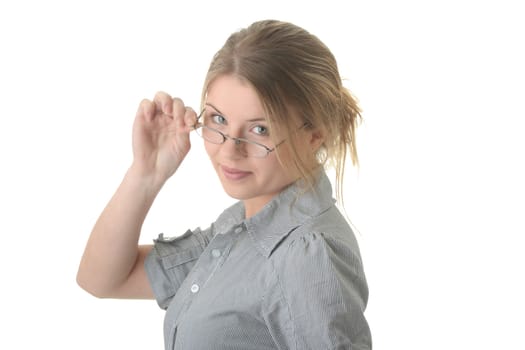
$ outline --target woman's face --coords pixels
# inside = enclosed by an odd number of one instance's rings
[[[215,144],[205,140],[205,148],[226,193],[232,197],[244,201],[247,218],[256,213],[277,194],[294,181],[293,177],[286,173],[277,158],[275,150],[263,158],[256,158],[245,154],[246,144],[237,144],[234,140],[228,139],[222,144]],[[222,131],[226,136],[251,140],[273,149],[275,145],[269,132],[269,126],[266,121],[264,110],[255,90],[250,84],[230,75],[226,75],[216,78],[209,87],[205,104],[205,115],[206,125]],[[280,156],[282,161],[286,164],[286,155],[281,152]]]

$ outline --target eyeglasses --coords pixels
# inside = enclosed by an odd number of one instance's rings
[[[214,144],[223,144],[229,139],[233,141],[242,155],[246,157],[263,158],[275,150],[278,146],[284,142],[284,140],[272,148],[266,146],[257,142],[243,138],[237,138],[229,136],[214,128],[205,125],[206,121],[201,122],[201,118],[204,115],[205,109],[203,109],[197,118],[197,121],[193,127],[197,134],[205,140]]]
[[[212,127],[205,125],[207,120],[201,121],[201,118],[204,118],[205,109],[203,109],[197,118],[197,120],[193,127],[197,134],[205,140],[214,144],[223,144],[229,139],[233,141],[238,148],[238,150],[244,157],[265,158],[279,146],[287,140],[283,140],[271,148],[257,142],[243,138],[232,137]],[[298,130],[310,124],[308,123],[304,123]]]

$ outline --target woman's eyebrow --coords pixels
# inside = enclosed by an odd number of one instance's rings
[[[210,103],[205,103],[205,105],[209,106],[216,110],[217,112],[223,116],[224,116],[224,113],[223,113],[216,107],[212,104]]]
[[[262,117],[258,117],[251,119],[245,121],[248,122],[255,122],[266,121],[266,119]],[[221,116],[225,117],[224,113],[221,112],[217,107],[210,103],[205,103],[205,105],[209,106],[216,110]]]
[[[263,121],[263,122],[267,120],[264,118],[256,118],[252,119],[246,120],[246,122],[258,122]]]

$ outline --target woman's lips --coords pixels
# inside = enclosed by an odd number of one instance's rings
[[[237,169],[231,168],[224,166],[221,165],[220,167],[223,174],[227,179],[232,180],[239,180],[244,178],[250,175],[251,174],[250,172],[242,171]]]

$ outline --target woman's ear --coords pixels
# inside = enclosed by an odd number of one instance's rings
[[[315,152],[320,148],[323,143],[325,139],[324,132],[318,128],[309,130],[309,131],[310,136],[309,137],[309,144],[311,149]]]

